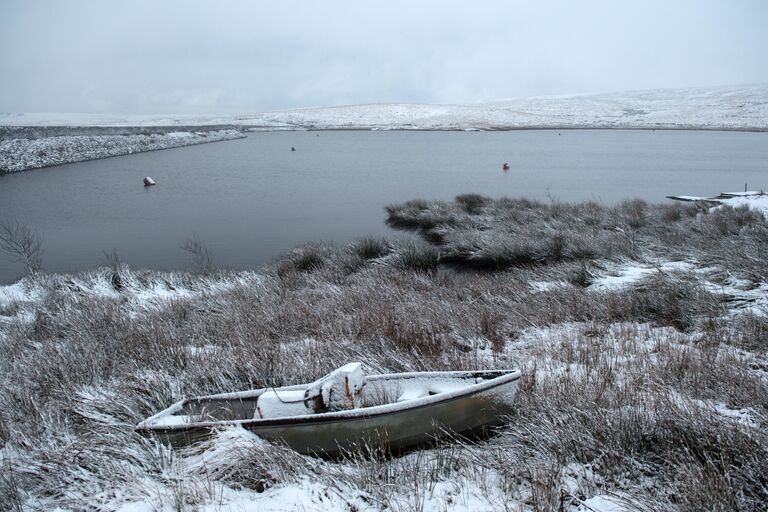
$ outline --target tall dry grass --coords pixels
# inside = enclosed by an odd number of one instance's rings
[[[607,493],[647,510],[761,510],[767,500],[768,330],[757,297],[752,309],[739,310],[703,281],[737,278],[757,286],[765,281],[766,220],[748,209],[705,212],[695,207],[660,206],[634,202],[614,207],[463,197],[455,203],[414,202],[388,208],[402,225],[418,226],[434,244],[365,239],[344,248],[314,244],[295,250],[260,272],[207,271],[193,274],[134,271],[122,264],[77,276],[39,275],[26,281],[30,299],[3,302],[0,311],[0,464],[0,499],[10,509],[99,509],[146,495],[148,482],[178,510],[191,509],[215,501],[222,485],[257,491],[311,477],[346,495],[362,496],[373,509],[424,510],[441,482],[452,481],[466,493],[478,492],[501,510],[572,510],[590,496]],[[374,372],[520,366],[524,371],[515,413],[496,438],[480,442],[461,441],[401,458],[362,458],[357,453],[338,463],[316,461],[253,439],[234,441],[226,436],[179,453],[134,434],[134,424],[185,396],[310,381],[351,360],[361,360]],[[594,288],[602,267],[625,262],[645,263],[657,258],[693,260],[712,268],[707,272],[660,270],[622,288]],[[557,284],[537,289],[536,281]]]

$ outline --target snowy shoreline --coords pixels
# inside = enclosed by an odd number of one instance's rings
[[[63,135],[26,138],[3,138],[0,125],[0,176],[13,173],[66,164],[96,160],[118,156],[245,138],[247,133],[285,131],[396,131],[469,132],[550,130],[554,131],[577,130],[694,131],[749,132],[768,132],[768,127],[710,127],[688,126],[666,127],[586,126],[548,126],[457,128],[446,127],[442,128],[388,127],[365,126],[349,127],[291,127],[243,126],[236,128],[224,128],[232,125],[222,125],[219,130],[153,133],[150,127],[137,126],[119,128],[149,132],[139,134],[83,135]],[[84,128],[93,133],[100,130],[119,129],[115,127],[90,126]],[[33,127],[40,130],[53,129],[64,129],[68,127]],[[11,130],[31,127],[5,127]],[[157,130],[169,129],[163,126]]]
[[[0,175],[52,166],[124,155],[243,138],[247,135],[236,129],[222,129],[206,131],[168,131],[157,133],[136,133],[100,135],[95,134],[81,135],[40,136],[31,138],[16,138],[0,139]]]

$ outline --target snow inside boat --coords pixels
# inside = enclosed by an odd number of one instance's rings
[[[356,447],[379,448],[394,451],[433,441],[450,433],[465,435],[484,431],[491,427],[503,424],[505,414],[510,413],[511,401],[521,374],[518,370],[421,372],[364,376],[360,363],[350,363],[314,383],[275,388],[267,388],[190,398],[181,401],[140,423],[136,430],[145,435],[154,436],[174,446],[182,446],[205,438],[218,428],[238,425],[269,441],[283,443],[300,453],[333,456]]]

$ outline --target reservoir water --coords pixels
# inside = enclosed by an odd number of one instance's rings
[[[328,241],[342,244],[366,235],[391,236],[395,233],[386,227],[384,205],[416,198],[448,200],[459,194],[474,192],[493,197],[526,197],[545,200],[573,201],[592,200],[611,205],[631,197],[659,203],[669,194],[709,195],[742,189],[768,189],[768,134],[704,131],[577,130],[540,130],[493,132],[342,131],[252,133],[245,139],[84,162],[0,176],[0,219],[17,220],[37,230],[44,238],[43,266],[50,272],[72,272],[104,264],[104,252],[116,251],[132,268],[189,269],[190,257],[179,246],[195,235],[212,250],[216,264],[226,268],[256,268],[294,247],[313,241]],[[23,266],[0,254],[0,283],[11,282],[24,274]],[[143,188],[142,177],[151,176],[159,185]],[[501,171],[504,161],[510,164],[510,171]]]

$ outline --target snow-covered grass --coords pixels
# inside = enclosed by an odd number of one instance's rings
[[[297,249],[259,272],[164,273],[132,270],[122,265],[69,276],[41,274],[0,289],[0,499],[10,510],[254,510],[583,511],[594,510],[761,510],[768,498],[768,313],[766,302],[768,226],[761,214],[744,208],[654,205],[632,202],[617,206],[550,204],[465,196],[453,203],[418,202],[391,207],[443,245],[368,239],[343,247],[312,245]],[[176,451],[134,433],[135,424],[186,396],[313,381],[334,368],[357,359],[371,372],[520,367],[523,371],[514,413],[494,438],[462,440],[398,457],[351,455],[335,462],[313,459],[263,441],[240,429],[226,429],[201,444]],[[439,260],[468,234],[480,249],[495,237],[475,237],[478,231],[518,245],[523,237],[535,256],[473,271],[459,258],[447,269]],[[548,235],[559,232],[565,241],[556,252]],[[569,253],[569,243],[588,245],[592,250]],[[428,234],[449,226],[441,238]]]
[[[201,132],[177,132],[148,134],[137,134],[71,135],[31,138],[18,138],[0,139],[0,174],[20,171],[43,167],[155,150],[241,138],[245,136],[240,130],[227,129]]]
[[[0,114],[0,125],[17,126],[145,126],[240,125],[256,129],[355,129],[478,130],[536,128],[611,128],[768,130],[768,85],[762,85],[635,91],[606,94],[519,98],[483,104],[437,105],[407,104],[379,104],[300,109],[284,111],[237,115],[203,116],[120,116],[111,115],[34,113]]]

